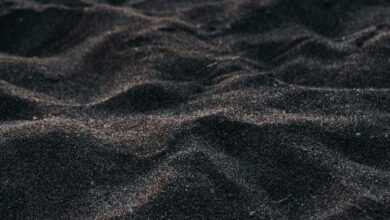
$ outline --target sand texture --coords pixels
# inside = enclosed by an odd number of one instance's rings
[[[0,0],[0,219],[9,220],[69,220],[165,219],[234,220],[389,220],[390,214],[390,2],[384,0],[87,0]]]

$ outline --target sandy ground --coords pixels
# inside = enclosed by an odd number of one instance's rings
[[[201,219],[258,219],[347,220],[390,219],[390,6],[385,0],[144,0],[128,1],[58,0],[0,0],[0,219],[6,219]]]

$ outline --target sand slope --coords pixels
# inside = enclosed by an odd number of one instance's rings
[[[390,4],[383,0],[211,0],[114,0],[2,0],[0,7],[0,219],[303,219],[328,220],[351,219],[390,219]]]

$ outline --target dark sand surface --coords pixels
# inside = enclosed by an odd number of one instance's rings
[[[390,3],[384,0],[117,0],[0,0],[0,219],[151,219],[221,219],[386,220],[390,218]]]

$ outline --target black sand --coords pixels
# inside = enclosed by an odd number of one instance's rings
[[[390,4],[385,0],[135,0],[0,0],[0,219],[244,219],[385,220],[390,218]]]

